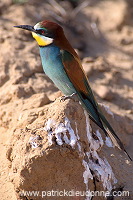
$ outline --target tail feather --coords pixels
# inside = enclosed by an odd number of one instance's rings
[[[118,148],[123,150],[132,162],[132,159],[129,155],[125,149],[123,144],[119,138],[116,134],[115,132],[107,120],[101,112],[99,112],[99,115],[102,122],[105,130],[103,131],[107,133],[105,134],[108,134],[112,141],[114,145],[118,147]]]

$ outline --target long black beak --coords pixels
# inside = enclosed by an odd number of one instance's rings
[[[36,29],[35,31],[34,26],[26,25],[17,25],[19,26],[15,26],[13,27],[24,29],[29,31],[34,32],[36,33]]]

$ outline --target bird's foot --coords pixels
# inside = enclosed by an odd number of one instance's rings
[[[67,96],[62,96],[60,100],[60,102],[63,101],[63,102],[68,99],[72,99],[72,100],[76,101],[75,98],[72,97],[76,97],[74,96],[78,94],[76,93],[72,93],[71,95]]]

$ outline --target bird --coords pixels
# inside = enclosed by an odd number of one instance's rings
[[[39,22],[35,26],[27,25],[19,25],[14,27],[23,29],[27,30],[31,32],[33,37],[37,42],[39,46],[40,53],[43,69],[46,75],[50,78],[60,91],[67,97],[77,95],[79,101],[83,107],[88,113],[90,118],[96,125],[102,129],[106,136],[110,137],[114,145],[125,152],[130,160],[132,159],[127,152],[123,144],[106,118],[101,111],[90,86],[89,81],[83,69],[80,58],[66,37],[63,28],[58,24],[54,22],[47,20]]]

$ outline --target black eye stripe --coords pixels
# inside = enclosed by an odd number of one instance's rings
[[[41,35],[47,37],[54,39],[54,34],[51,32],[47,30],[41,29],[36,29],[36,33]]]
[[[41,34],[39,35],[43,35],[47,32],[44,30],[37,30],[37,33]]]

